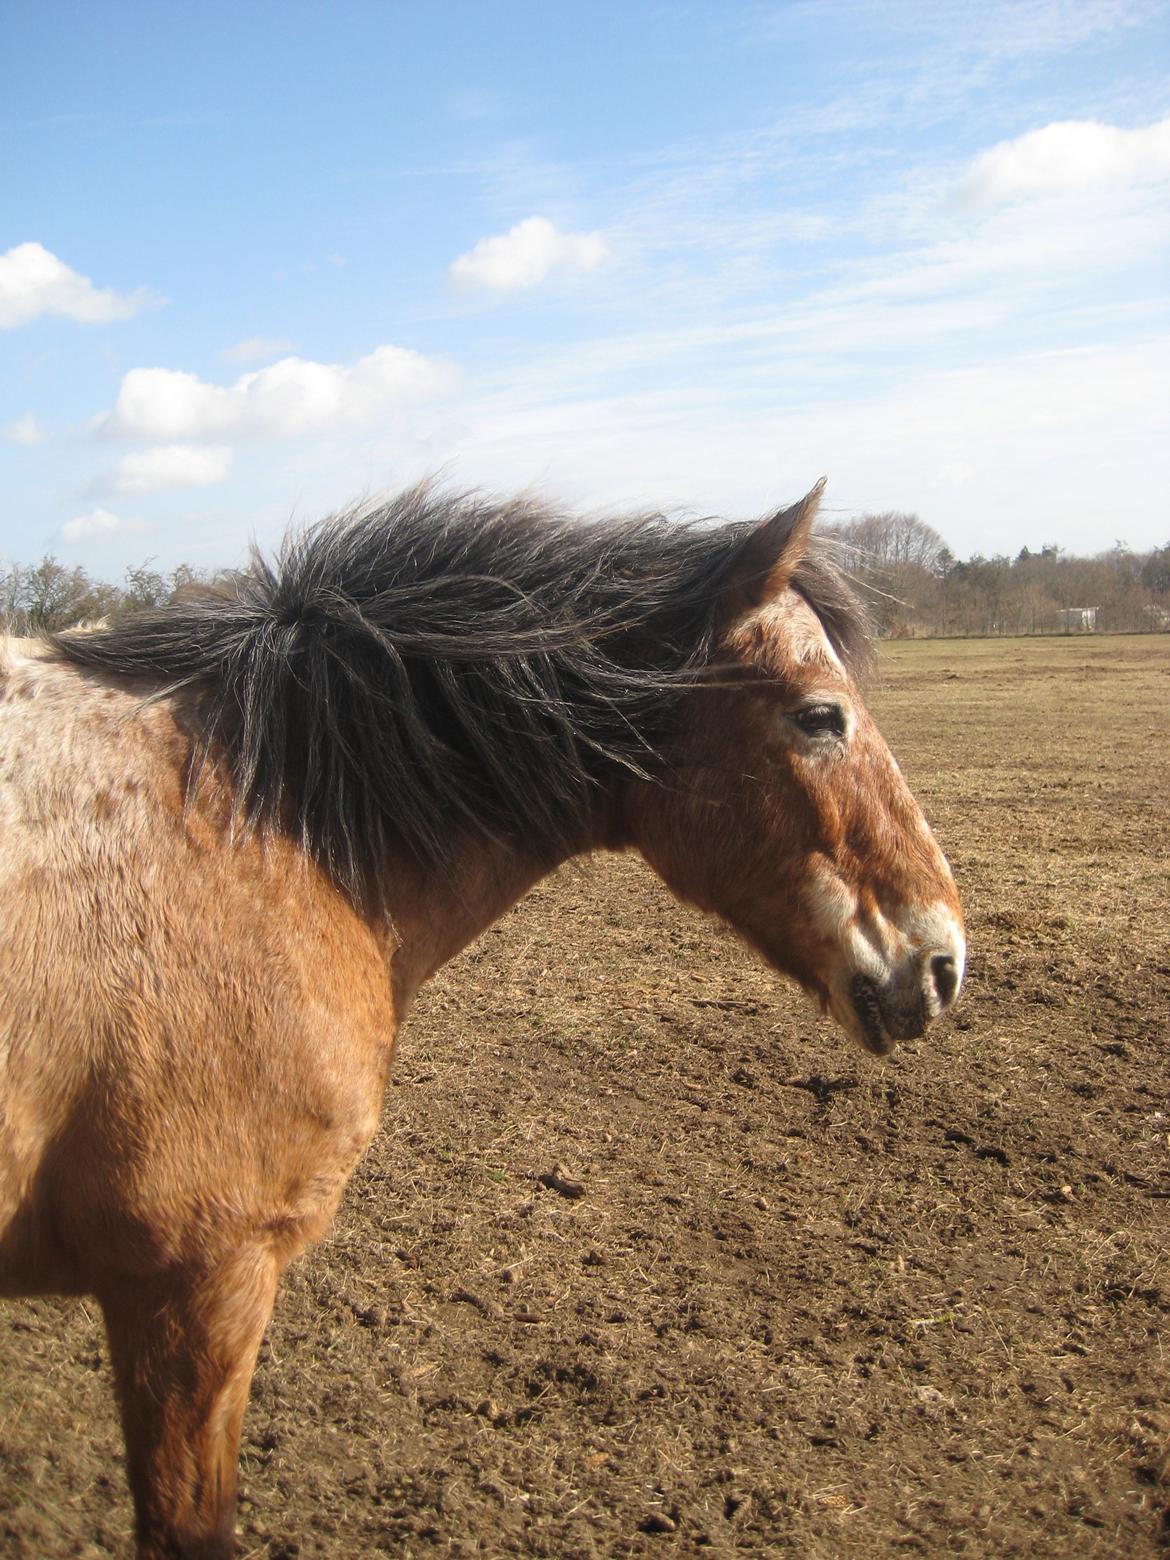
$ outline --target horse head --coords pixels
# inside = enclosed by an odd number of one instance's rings
[[[751,531],[721,587],[711,656],[703,677],[683,701],[664,783],[631,787],[627,810],[632,841],[677,894],[731,923],[774,967],[797,980],[865,1049],[885,1055],[898,1040],[918,1037],[958,997],[965,961],[964,927],[956,887],[948,864],[861,696],[854,653],[859,611],[833,567],[820,560],[810,535],[821,491],[820,485],[801,502]]]

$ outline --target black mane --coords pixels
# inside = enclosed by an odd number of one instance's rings
[[[568,518],[529,498],[496,502],[421,486],[377,507],[341,515],[287,539],[275,563],[255,554],[249,567],[176,601],[91,633],[55,636],[55,651],[69,662],[192,694],[199,733],[195,771],[213,750],[226,755],[247,824],[293,827],[314,857],[349,891],[377,903],[379,874],[392,847],[405,848],[426,864],[449,865],[455,839],[468,830],[514,840],[551,861],[582,847],[598,789],[615,769],[651,776],[661,767],[657,750],[683,692],[700,678],[712,655],[718,592],[755,528],[749,524],[682,523],[656,515],[593,523]],[[868,643],[864,616],[835,567],[815,547],[793,578],[847,663],[858,664]]]

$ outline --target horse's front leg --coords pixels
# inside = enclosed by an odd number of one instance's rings
[[[171,1271],[152,1279],[131,1278],[99,1295],[105,1318],[126,1442],[128,1473],[136,1511],[139,1560],[221,1560],[234,1553],[237,1465],[241,1426],[259,1347],[272,1309],[279,1264],[269,1252],[247,1250],[209,1271]]]

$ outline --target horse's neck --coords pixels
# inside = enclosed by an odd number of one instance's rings
[[[404,1011],[421,985],[505,912],[551,869],[548,863],[538,861],[519,850],[482,843],[468,848],[451,874],[409,866],[392,870],[389,877],[390,961],[400,1011]]]

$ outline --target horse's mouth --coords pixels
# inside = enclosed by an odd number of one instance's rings
[[[859,1027],[859,1035],[865,1047],[875,1055],[886,1056],[892,1051],[896,1042],[889,1030],[883,1016],[877,985],[867,976],[859,973],[853,977],[850,988],[850,1002]]]

